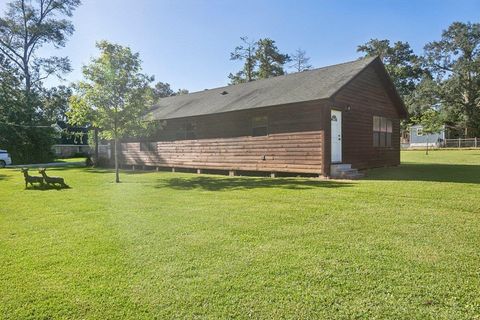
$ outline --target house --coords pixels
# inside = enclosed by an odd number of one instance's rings
[[[236,171],[254,171],[272,173],[288,173],[311,174],[329,177],[352,173],[359,169],[398,165],[400,161],[400,119],[407,117],[407,111],[379,57],[358,60],[307,71],[161,99],[150,115],[154,120],[165,121],[164,129],[156,136],[148,139],[124,141],[121,145],[121,160],[122,164],[173,168],[188,168],[200,170],[222,170],[234,175]]]
[[[446,137],[446,126],[443,126],[441,130],[437,133],[427,134],[423,132],[423,126],[418,124],[419,125],[414,125],[410,127],[409,142],[409,148],[427,147],[427,143],[430,146],[434,146],[441,147],[445,141]]]
[[[73,126],[69,125],[64,121],[58,121],[57,124],[62,133],[57,137],[56,142],[52,147],[52,149],[56,157],[61,158],[66,158],[88,154],[90,151],[90,147],[88,144],[88,129],[85,127]]]

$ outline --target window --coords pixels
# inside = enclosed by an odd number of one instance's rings
[[[156,152],[157,147],[157,143],[155,142],[140,142],[140,151],[145,152]]]
[[[185,129],[184,126],[179,126],[176,132],[175,136],[175,140],[182,140],[186,139],[185,133]]]
[[[268,119],[265,115],[260,117],[254,117],[252,120],[252,136],[264,136],[268,135]]]
[[[380,117],[374,116],[373,119],[373,145],[374,147],[378,147],[381,145],[379,144],[380,138]]]
[[[417,136],[423,136],[423,128],[418,128],[416,129],[417,131]]]
[[[373,116],[373,147],[392,147],[392,137],[393,127],[392,120],[384,117]]]
[[[186,139],[196,139],[196,135],[195,124],[191,122],[187,123],[186,122],[185,129],[185,135]]]
[[[176,140],[195,139],[196,139],[196,126],[194,122],[187,122],[180,126],[179,126],[175,136]]]

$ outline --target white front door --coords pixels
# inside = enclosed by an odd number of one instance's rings
[[[331,163],[342,163],[342,112],[335,110],[331,110]]]

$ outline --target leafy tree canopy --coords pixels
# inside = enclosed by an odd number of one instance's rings
[[[469,23],[455,22],[442,32],[441,40],[428,43],[425,47],[425,55],[424,59],[426,67],[431,71],[439,88],[438,95],[445,113],[455,118],[450,120],[460,122],[464,127],[466,131],[471,130],[471,135],[476,135],[480,134],[480,23]],[[468,131],[464,134],[468,135]]]
[[[65,46],[67,40],[74,30],[73,24],[67,18],[72,16],[73,12],[80,4],[80,0],[36,0],[32,1],[22,0],[15,0],[7,4],[6,16],[0,19],[0,51],[21,70],[26,93],[30,94],[31,89],[41,87],[41,81],[54,74],[60,76],[71,69],[69,59],[65,57],[42,57],[35,55],[36,51],[46,44],[50,44],[57,48]]]
[[[405,98],[415,90],[417,83],[421,80],[425,73],[425,71],[421,66],[421,60],[412,50],[408,42],[397,41],[392,46],[389,40],[372,39],[363,45],[358,46],[357,51],[364,53],[364,55],[368,57],[379,56],[382,60],[394,83],[400,95]]]
[[[115,143],[115,156],[116,182],[119,182],[118,159],[119,148],[118,143],[122,137],[140,135],[149,127],[145,117],[153,101],[149,84],[154,78],[142,73],[141,61],[138,53],[133,53],[130,48],[100,40],[96,45],[100,52],[100,56],[92,60],[90,64],[83,68],[84,81],[80,81],[76,86],[77,94],[71,97],[71,108],[68,114],[70,123],[74,125],[89,123],[102,130],[101,135],[107,139],[113,139]]]
[[[189,90],[185,89],[179,89],[175,91],[171,88],[170,84],[165,82],[157,82],[153,88],[152,89],[152,93],[155,101],[158,101],[158,99],[173,96],[185,94],[189,94]]]
[[[291,60],[289,55],[280,53],[276,45],[274,40],[268,38],[260,39],[257,41],[252,41],[248,40],[248,37],[241,37],[242,45],[236,47],[232,53],[230,59],[233,60],[243,61],[244,64],[242,69],[234,74],[230,73],[228,76],[232,84],[254,81],[254,80],[267,78],[285,74],[284,65]]]
[[[291,60],[288,54],[284,54],[280,53],[275,43],[275,41],[269,38],[263,38],[265,39],[260,39],[257,43],[256,57],[258,61],[259,65],[258,72],[258,77],[261,79],[268,78],[285,74],[285,72],[283,68],[285,64]]]
[[[52,56],[43,56],[39,53],[39,49],[46,45],[50,45],[56,48],[63,47],[74,30],[72,23],[69,19],[74,11],[80,4],[80,0],[13,0],[7,3],[4,16],[0,17],[0,136],[1,148],[6,148],[11,152],[14,163],[26,163],[50,161],[53,157],[51,146],[54,142],[55,134],[51,128],[52,122],[56,120],[65,109],[65,103],[60,103],[58,96],[60,91],[64,91],[65,87],[48,90],[43,88],[43,80],[52,75],[62,76],[66,72],[70,71],[70,64],[68,58]]]
[[[158,82],[154,85],[153,89],[153,93],[155,100],[157,100],[161,98],[167,97],[175,95],[175,93],[171,88],[170,84],[165,82]]]
[[[230,55],[230,60],[239,61],[243,61],[244,63],[242,70],[239,71],[234,74],[230,73],[228,77],[231,81],[231,84],[235,84],[240,83],[254,81],[258,76],[256,69],[257,65],[256,50],[257,52],[257,42],[249,40],[245,35],[244,37],[240,37],[242,44],[236,47]]]

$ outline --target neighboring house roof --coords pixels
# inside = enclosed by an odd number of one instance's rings
[[[352,80],[369,65],[375,61],[379,62],[385,75],[383,78],[391,82],[379,58],[365,58],[349,62],[306,71],[233,85],[182,95],[164,98],[151,110],[152,119],[162,120],[212,114],[280,105],[317,100],[328,99],[334,95]],[[406,109],[394,89],[394,93],[400,102],[401,108]]]

